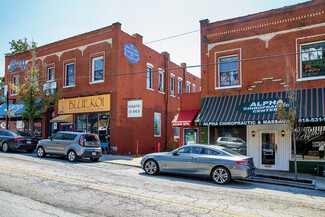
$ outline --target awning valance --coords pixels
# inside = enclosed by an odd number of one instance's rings
[[[278,120],[275,113],[278,108],[278,103],[281,99],[284,103],[289,103],[289,95],[288,91],[278,91],[280,92],[257,93],[238,95],[217,96],[204,98],[200,111],[195,121],[195,125],[200,126],[222,126],[245,125],[268,124],[272,124],[283,123]],[[297,113],[298,121],[307,123],[318,122],[325,122],[325,88],[314,88],[312,89],[304,89],[296,91]]]
[[[56,117],[49,121],[52,123],[73,123],[73,115],[60,115]]]
[[[175,127],[180,127],[189,126],[193,125],[193,122],[197,113],[198,113],[198,110],[188,110],[186,111],[180,111],[177,115],[172,122],[172,126]]]

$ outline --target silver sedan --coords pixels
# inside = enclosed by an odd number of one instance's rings
[[[141,165],[145,172],[150,175],[155,175],[161,172],[198,175],[211,177],[214,182],[218,184],[225,184],[234,179],[243,179],[253,177],[255,168],[252,157],[245,156],[224,147],[203,145],[186,145],[170,152],[154,153],[146,155],[142,158]]]

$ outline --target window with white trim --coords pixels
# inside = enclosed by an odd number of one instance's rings
[[[51,67],[47,69],[47,81],[54,81],[55,80],[54,77],[54,67]]]
[[[156,137],[160,137],[161,135],[161,113],[154,113],[154,136]]]
[[[160,69],[159,68],[158,79],[158,91],[160,92],[164,92],[164,71]]]
[[[66,64],[65,67],[65,87],[67,87],[74,86],[75,84],[75,64],[73,63],[69,63],[71,64]]]
[[[182,92],[182,79],[180,78],[178,78],[178,97]]]
[[[12,75],[12,85],[16,86],[17,88],[19,84],[19,79],[18,75],[14,75],[13,77]],[[13,88],[12,89],[11,95],[12,93],[12,95],[16,95],[17,94]]]
[[[196,85],[194,83],[192,86],[192,92],[196,92]]]
[[[149,89],[153,89],[153,69],[152,65],[148,64],[147,65],[147,88]]]
[[[191,83],[187,81],[186,88],[186,93],[190,93],[191,91]]]
[[[301,74],[301,78],[316,78],[321,76],[325,76],[325,41],[321,42],[310,44],[301,45],[301,69],[302,73]]]
[[[171,75],[170,80],[170,95],[174,96],[175,94],[175,79],[174,75]]]
[[[94,83],[98,82],[102,82],[104,79],[103,75],[104,76],[103,72],[104,72],[103,56],[101,56],[92,59],[92,82]]]
[[[235,56],[221,57],[219,59],[219,87],[228,87],[235,86],[239,85],[239,74],[238,67],[239,69],[238,55],[233,55]]]

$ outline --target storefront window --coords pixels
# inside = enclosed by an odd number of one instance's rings
[[[298,137],[296,141],[297,149],[297,155],[298,159],[305,160],[325,160],[324,156],[325,142],[325,124],[318,124],[314,123],[313,125],[308,126],[304,126],[302,132]],[[293,153],[293,146],[292,148],[292,153]],[[295,156],[292,154],[292,158]]]
[[[77,131],[80,132],[85,132],[86,130],[86,114],[81,114],[83,115],[78,115],[77,118]]]
[[[98,134],[98,114],[96,113],[90,113],[92,114],[88,114],[87,123],[87,132],[94,133]]]
[[[213,144],[221,146],[226,147],[235,151],[236,151],[241,154],[246,155],[247,155],[246,133],[246,126],[228,127],[224,126],[226,127],[210,127],[210,144],[214,145]]]
[[[176,139],[180,138],[179,137],[180,128],[178,127],[174,127],[174,138]]]
[[[201,142],[199,143],[204,144],[208,144],[208,127],[201,127],[201,135],[200,139],[201,137]]]
[[[98,132],[100,140],[103,143],[107,143],[109,142],[110,132],[109,123],[110,117],[110,113],[108,112],[104,113],[99,113],[99,132]]]

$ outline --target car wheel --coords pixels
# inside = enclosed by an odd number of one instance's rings
[[[99,161],[99,158],[90,158],[91,161],[95,162]]]
[[[37,149],[37,156],[42,158],[46,156],[46,154],[44,148],[41,146],[40,145]]]
[[[214,168],[211,174],[211,177],[214,182],[218,184],[224,184],[228,183],[231,179],[231,175],[227,168],[220,166],[215,168]]]
[[[144,165],[144,169],[147,174],[150,175],[155,175],[159,173],[159,168],[158,163],[154,160],[147,160]]]
[[[9,151],[9,147],[8,142],[7,144],[6,142],[2,144],[2,151],[4,152],[8,152]]]
[[[67,156],[69,161],[71,162],[75,162],[77,160],[77,156],[75,151],[73,150],[71,150],[69,151]]]

